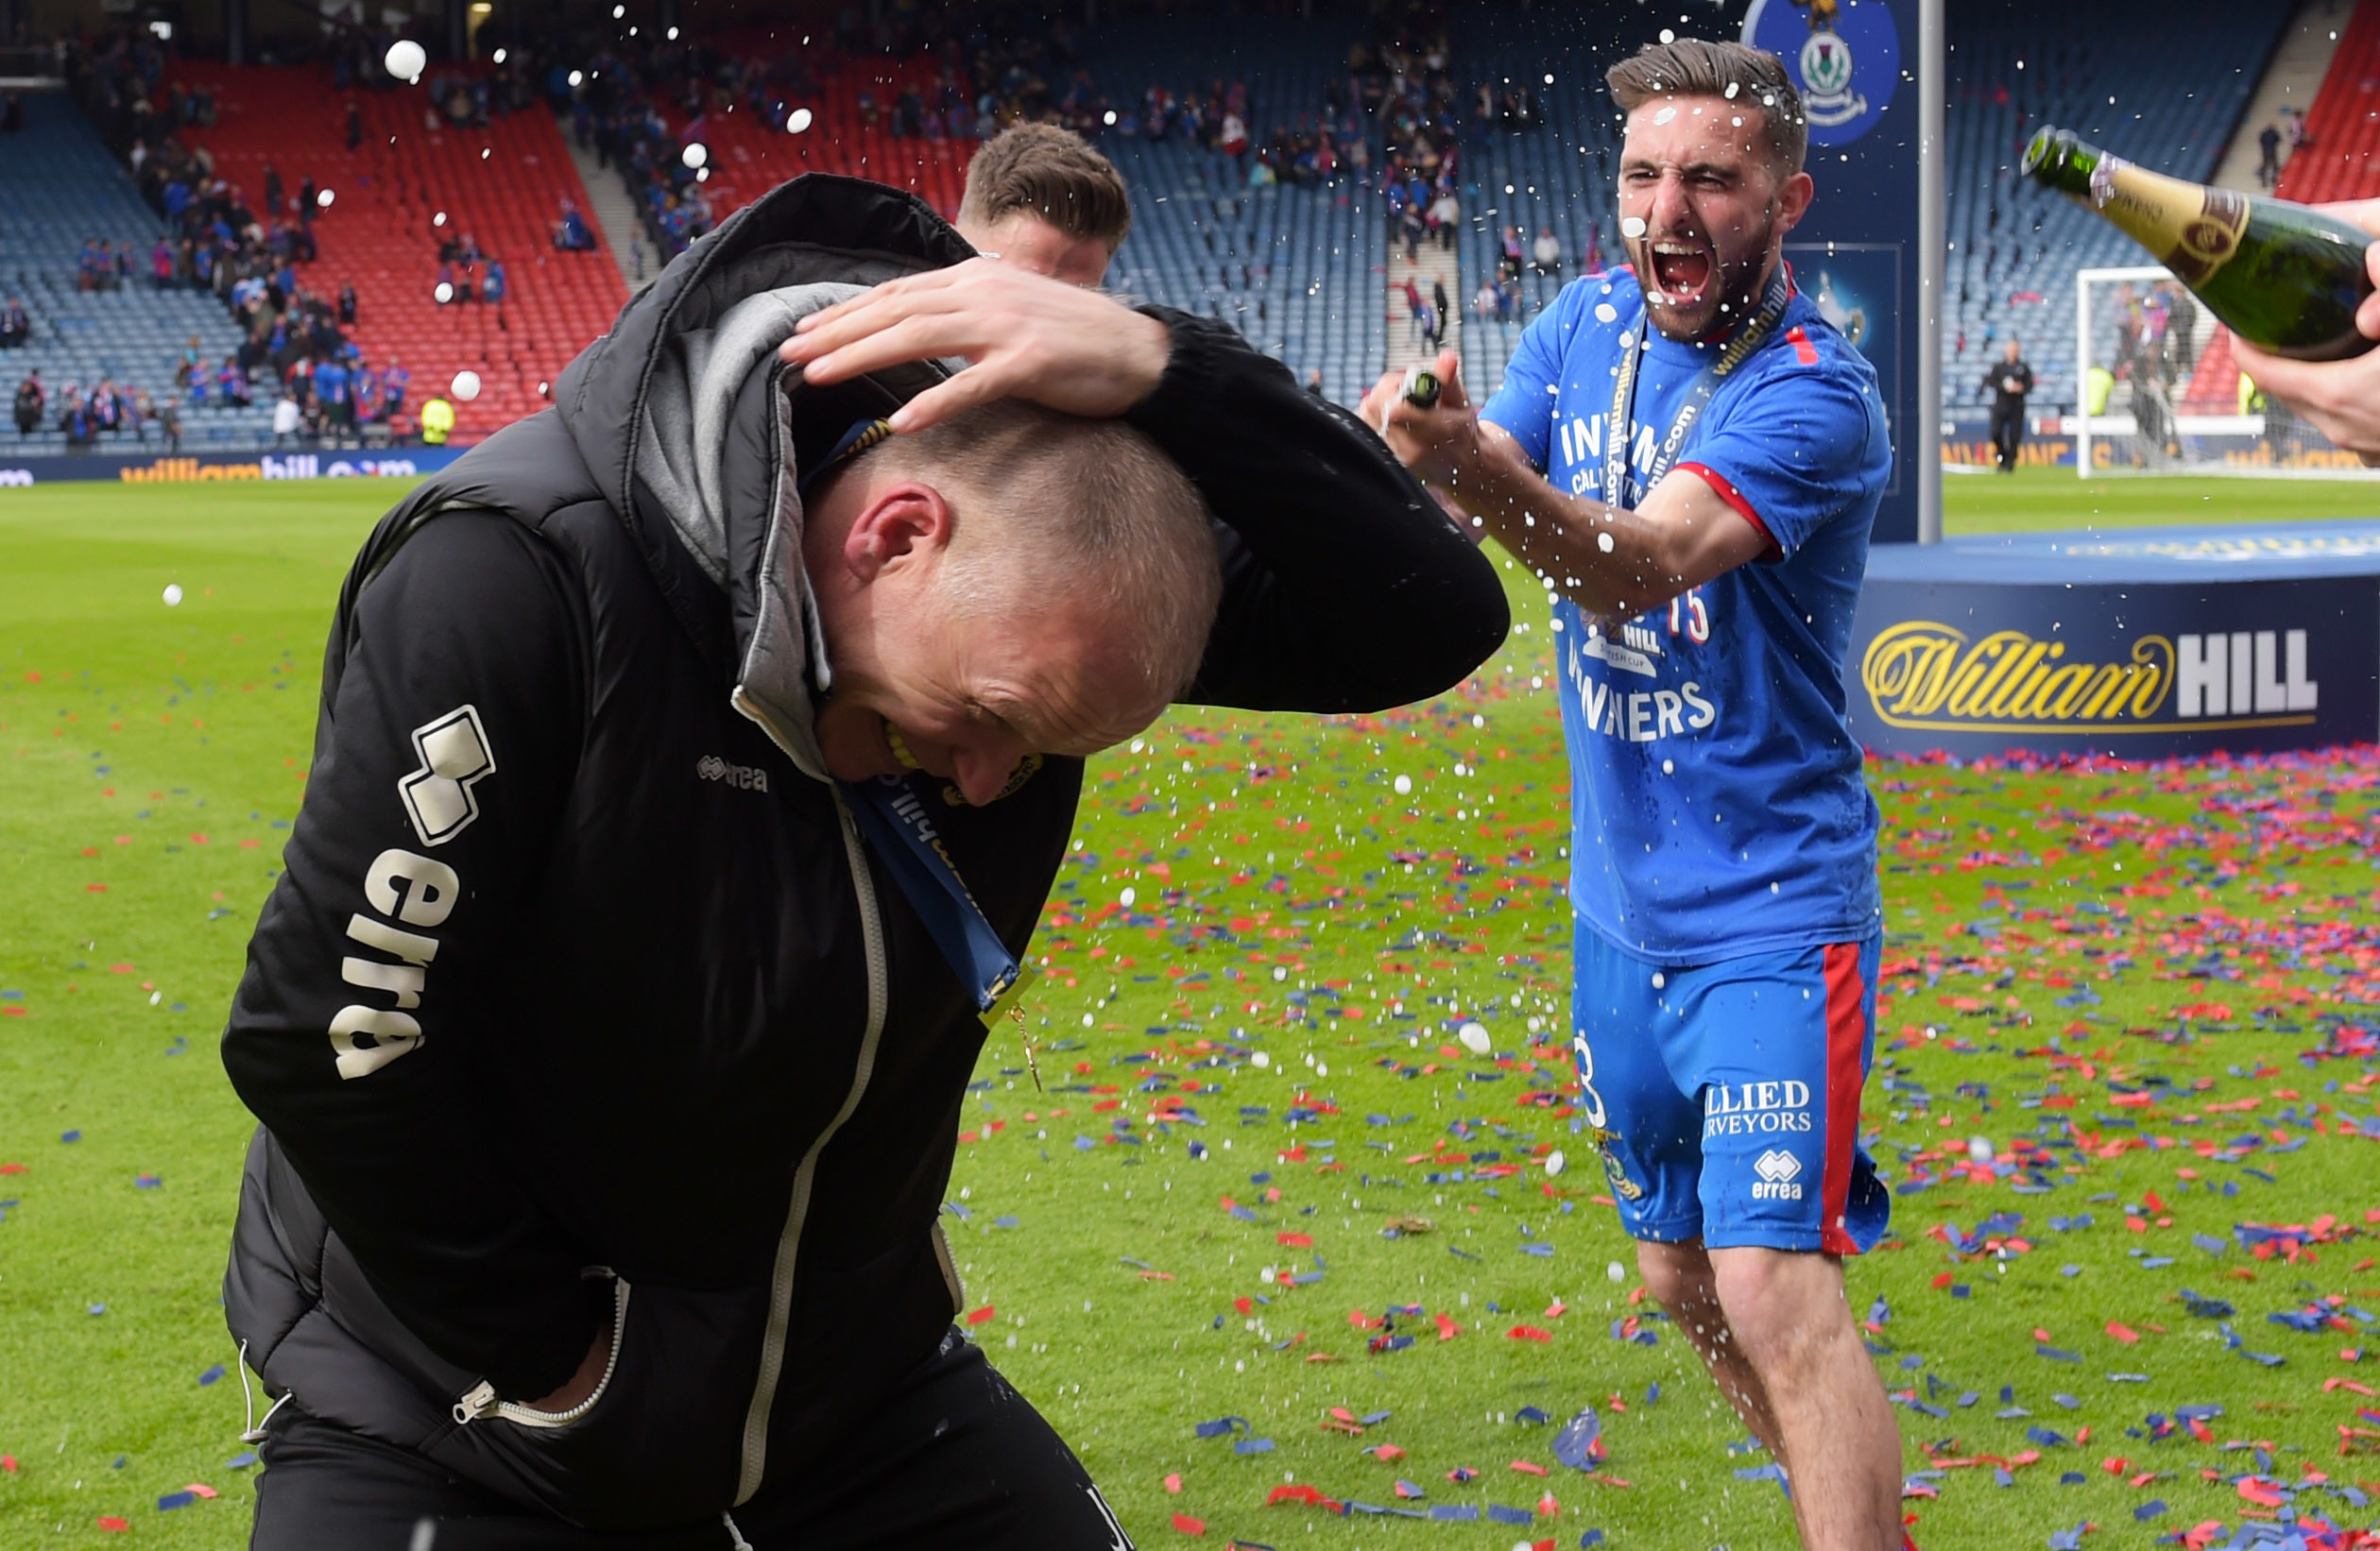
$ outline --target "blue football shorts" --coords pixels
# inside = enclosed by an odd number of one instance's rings
[[[1656,966],[1626,955],[1580,920],[1574,929],[1573,1048],[1583,1084],[1580,1109],[1599,1146],[1624,1227],[1637,1239],[1851,1255],[1871,1249],[1888,1223],[1890,1199],[1858,1138],[1862,1087],[1872,1060],[1881,938],[1741,957],[1687,968]]]

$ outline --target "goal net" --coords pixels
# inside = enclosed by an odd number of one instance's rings
[[[2077,274],[2076,410],[2065,426],[2075,441],[2077,471],[2083,479],[2123,472],[2172,473],[2319,472],[2362,469],[2359,459],[2336,448],[2309,424],[2255,391],[2233,357],[2230,333],[2193,294],[2162,266],[2081,269]]]

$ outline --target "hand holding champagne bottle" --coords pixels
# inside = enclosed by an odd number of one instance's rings
[[[2283,401],[2339,448],[2356,453],[2368,467],[2380,468],[2380,350],[2370,349],[2349,360],[2309,363],[2278,356],[2235,338],[2233,351],[2235,364],[2269,397]],[[2380,237],[2380,199],[2319,206],[2322,213]],[[2366,297],[2355,315],[2355,329],[2368,341],[2380,341],[2380,292]],[[2373,284],[2380,285],[2380,241],[2366,248],[2367,274]]]

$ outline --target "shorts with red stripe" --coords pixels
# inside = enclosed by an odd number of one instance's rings
[[[1873,1054],[1880,933],[1860,941],[1755,954],[1684,968],[1650,964],[1617,949],[1582,921],[1575,929],[1574,1050],[1583,1085],[1579,1110],[1600,1149],[1624,1226],[1638,1239],[1846,1254],[1870,1249],[1887,1227],[1890,1199],[1859,1140],[1861,1093]]]

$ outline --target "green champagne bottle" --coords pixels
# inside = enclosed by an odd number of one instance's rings
[[[2372,235],[2309,207],[2189,182],[2149,171],[2080,141],[2069,131],[2045,127],[2029,141],[2021,168],[2039,182],[2066,194],[2141,243],[2240,337],[2275,354],[2305,360],[2335,360],[2363,353],[2376,344],[2355,329],[2354,312],[2374,288],[2364,258]]]

